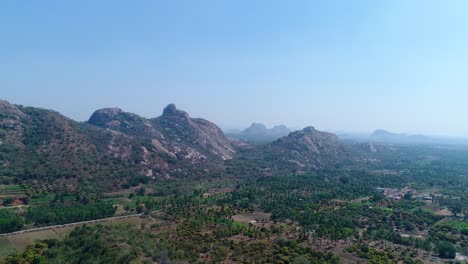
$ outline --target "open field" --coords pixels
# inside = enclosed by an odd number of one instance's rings
[[[27,246],[35,243],[41,240],[50,239],[62,239],[66,237],[75,227],[82,225],[114,224],[119,223],[128,223],[134,225],[141,224],[141,217],[133,216],[126,218],[114,218],[103,220],[88,222],[79,223],[77,224],[59,227],[54,227],[49,229],[32,231],[4,236],[0,236],[0,258],[10,255],[18,251],[24,250]]]
[[[3,192],[22,192],[23,190],[23,188],[19,185],[0,185],[0,191]]]
[[[50,239],[61,239],[75,227],[65,227],[63,228],[54,229],[48,230],[43,230],[21,234],[13,235],[7,237],[11,244],[15,249],[19,251],[24,250],[27,246],[35,243],[41,240]]]
[[[259,222],[269,222],[270,220],[271,213],[266,213],[258,211],[255,212],[238,214],[231,217],[235,221],[246,224],[252,223],[253,224]]]
[[[452,212],[451,211],[447,209],[443,209],[443,210],[438,211],[434,214],[441,216],[451,216],[452,214]]]
[[[8,238],[4,237],[0,237],[0,257],[3,256],[7,256],[11,254],[15,253],[15,249],[14,245],[10,242]]]

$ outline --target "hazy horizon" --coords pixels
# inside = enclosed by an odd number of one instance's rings
[[[145,117],[159,116],[167,104],[174,103],[193,117],[202,117],[215,123],[224,129],[245,128],[255,121],[270,126],[282,124],[295,129],[308,126],[327,131],[371,132],[376,129],[385,129],[393,132],[431,135],[468,136],[468,108],[464,107],[468,92],[468,78],[464,71],[468,66],[468,17],[464,14],[468,3],[463,1],[440,2],[436,1],[305,1],[268,1],[141,1],[134,3],[119,1],[81,1],[76,3],[51,1],[31,2],[5,2],[0,5],[0,30],[2,37],[0,44],[0,98],[12,103],[53,109],[75,120],[84,121],[97,109],[105,107],[118,107]]]

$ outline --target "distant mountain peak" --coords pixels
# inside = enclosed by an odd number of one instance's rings
[[[411,134],[399,133],[395,133],[382,129],[376,129],[371,135],[369,139],[372,141],[378,142],[393,143],[402,143],[406,144],[423,143],[429,143],[431,142],[431,138],[421,135]]]
[[[282,125],[275,125],[272,129],[272,130],[281,129],[288,129],[289,131],[289,128],[284,125],[280,124]]]
[[[230,136],[243,140],[247,141],[256,142],[260,142],[264,143],[267,142],[271,142],[281,137],[286,136],[292,131],[284,125],[277,125],[270,129],[269,129],[262,123],[257,122],[253,122],[249,127],[239,132],[235,133],[230,133]]]
[[[267,129],[267,127],[262,123],[253,122],[249,128],[258,128]]]
[[[388,135],[395,135],[395,133],[393,133],[384,129],[376,129],[372,134],[371,136],[375,136]]]
[[[255,135],[264,134],[268,133],[268,129],[267,128],[264,124],[260,123],[254,123],[256,122],[252,123],[250,127],[249,127],[244,130],[243,129],[243,133],[251,135]]]
[[[302,141],[306,145],[314,145],[316,141],[317,142],[325,141],[328,142],[338,142],[338,137],[334,134],[327,132],[320,131],[316,130],[313,126],[309,126],[304,128],[301,130],[290,133],[288,136],[279,139],[277,142],[288,142],[292,141],[296,142],[298,140]]]

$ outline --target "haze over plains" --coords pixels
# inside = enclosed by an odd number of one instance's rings
[[[466,12],[468,5],[466,1],[263,1],[170,1],[90,1],[68,2],[51,1],[29,2],[3,2],[0,6],[0,91],[0,97],[13,103],[54,109],[71,118],[84,121],[98,108],[115,106],[148,117],[159,116],[165,104],[174,103],[194,116],[206,118],[225,128],[244,128],[254,121],[272,125],[281,123],[296,128],[312,125],[323,130],[369,131],[379,128],[400,132],[468,136],[468,109],[465,104],[468,97],[468,33]]]

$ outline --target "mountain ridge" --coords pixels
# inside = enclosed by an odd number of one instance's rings
[[[97,109],[86,122],[77,122],[51,110],[13,105],[5,101],[0,101],[0,173],[7,176],[4,180],[17,182],[28,181],[40,186],[61,184],[73,188],[84,182],[91,182],[100,187],[114,189],[126,183],[133,177],[144,176],[155,180],[160,179],[186,177],[196,177],[209,174],[225,173],[226,167],[241,160],[249,160],[255,168],[257,157],[265,161],[264,165],[274,171],[279,168],[273,161],[286,164],[288,168],[296,167],[302,170],[322,168],[339,163],[342,158],[343,145],[334,134],[316,130],[312,127],[307,127],[300,131],[293,132],[270,143],[259,145],[228,139],[217,125],[201,118],[191,118],[189,114],[172,104],[167,105],[160,116],[152,118],[145,118],[116,107]],[[243,171],[242,165],[237,165],[234,170]],[[38,179],[47,179],[43,183]],[[233,160],[228,164],[224,163]]]
[[[121,183],[133,175],[142,175],[154,178],[185,177],[206,174],[206,169],[215,171],[222,167],[225,160],[233,159],[235,149],[216,125],[203,119],[191,119],[187,113],[177,109],[174,105],[168,105],[160,117],[148,119],[126,112],[119,108],[104,108],[95,111],[87,122],[77,122],[51,110],[29,107],[18,106],[5,101],[0,101],[0,171],[11,181],[36,181],[41,178],[50,178],[65,184],[77,185],[78,180],[94,181],[98,178],[110,177]]]

